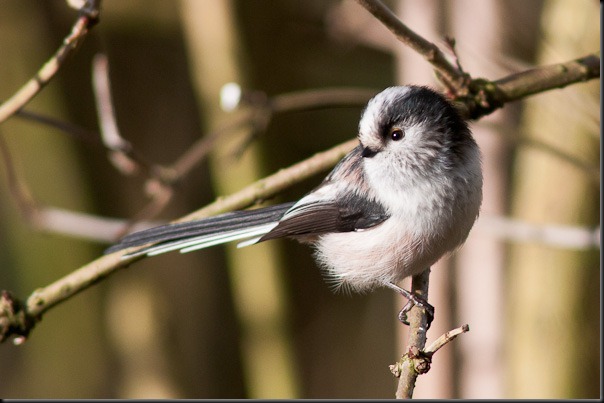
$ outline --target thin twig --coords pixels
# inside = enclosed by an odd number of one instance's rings
[[[355,106],[364,106],[370,98],[376,94],[379,90],[356,88],[324,88],[324,89],[300,91],[277,95],[270,99],[269,102],[274,113],[282,113],[298,111],[323,109],[328,107],[333,108],[339,108]]]
[[[93,58],[92,67],[92,80],[97,109],[97,113],[100,129],[101,140],[104,145],[109,151],[109,158],[113,165],[121,172],[126,175],[131,175],[141,169],[154,176],[162,170],[156,167],[135,151],[131,143],[124,139],[119,132],[112,100],[108,60],[105,54],[99,53]]]
[[[105,277],[122,268],[126,267],[137,259],[121,259],[121,254],[112,254],[110,255],[105,255],[93,261],[70,273],[66,276],[42,288],[35,290],[27,300],[26,305],[27,315],[37,320],[41,319],[41,315],[56,305],[93,285]]]
[[[436,340],[427,348],[425,349],[425,353],[431,356],[435,353],[441,348],[453,340],[458,336],[469,331],[469,325],[465,324],[458,328],[449,331],[442,335]]]
[[[450,89],[452,93],[457,94],[467,83],[469,77],[449,62],[444,54],[439,47],[419,35],[408,27],[389,9],[380,0],[355,0],[391,31],[396,37],[399,40],[414,50],[430,63],[439,74],[439,78],[442,78],[446,86]]]
[[[63,41],[63,43],[56,52],[40,69],[35,75],[10,98],[0,105],[0,123],[4,121],[24,106],[39,93],[42,88],[56,75],[66,60],[81,44],[91,28],[97,23],[99,15],[100,0],[88,0],[86,7],[82,8],[79,17],[74,24],[70,33]]]
[[[54,128],[72,137],[72,138],[92,146],[102,146],[102,145],[99,139],[99,134],[93,130],[89,130],[75,124],[24,109],[21,109],[13,116]]]
[[[203,161],[219,138],[229,132],[236,130],[252,123],[253,115],[248,111],[244,112],[233,119],[202,137],[185,151],[168,169],[173,173],[172,177],[172,181],[176,181],[188,174],[193,168]]]
[[[252,128],[247,136],[242,140],[235,153],[235,157],[239,158],[246,148],[255,141],[257,137],[266,131],[274,115],[305,111],[319,110],[329,108],[363,107],[371,97],[375,95],[380,90],[374,90],[358,88],[323,88],[280,94],[270,98],[263,93],[255,92],[244,98],[253,109],[252,119],[253,123]]]
[[[30,191],[25,182],[20,179],[16,171],[12,157],[8,147],[3,137],[0,134],[0,154],[4,162],[9,190],[16,203],[19,210],[26,221],[36,226],[36,217],[38,210],[37,205]]]
[[[120,135],[114,111],[110,85],[108,60],[105,54],[99,53],[94,56],[92,64],[92,81],[96,102],[98,119],[101,130],[101,138],[103,143],[108,149],[116,151],[127,152],[131,149],[131,144]]]

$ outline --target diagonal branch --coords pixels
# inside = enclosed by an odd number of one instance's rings
[[[80,15],[74,24],[70,33],[63,41],[63,43],[56,52],[40,69],[31,79],[6,101],[0,105],[0,123],[17,112],[39,93],[44,86],[56,75],[65,61],[82,43],[91,28],[98,22],[99,14],[100,0],[87,0],[86,5],[80,11]]]

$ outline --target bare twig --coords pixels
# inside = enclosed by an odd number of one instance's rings
[[[388,367],[395,377],[399,378],[399,382],[396,397],[400,399],[405,398],[409,399],[412,398],[413,393],[417,376],[426,373],[430,370],[433,355],[440,349],[460,335],[469,331],[469,327],[467,324],[449,331],[442,335],[427,348],[424,350],[419,349],[416,345],[410,343],[407,353],[402,356],[400,361]]]
[[[119,132],[114,111],[110,85],[108,60],[105,54],[99,53],[93,58],[92,67],[92,78],[94,93],[96,98],[97,114],[101,131],[101,136],[103,143],[108,149],[126,153],[132,148],[130,143],[123,139]]]
[[[449,90],[454,94],[458,94],[466,86],[469,81],[469,76],[451,64],[439,47],[422,37],[409,28],[389,9],[380,0],[355,0],[391,31],[400,41],[414,50],[428,61],[434,68]]]
[[[449,331],[442,335],[436,340],[427,348],[425,349],[425,353],[431,356],[435,353],[441,348],[453,340],[458,336],[469,331],[469,325],[465,324],[458,328]]]
[[[28,188],[24,181],[20,179],[17,173],[9,149],[4,139],[0,134],[0,154],[4,162],[8,186],[12,196],[16,202],[17,206],[23,217],[26,221],[35,226],[36,222],[35,218],[38,210],[37,205]]]
[[[97,109],[97,114],[100,127],[101,140],[104,145],[110,152],[109,159],[118,170],[124,174],[131,175],[142,169],[152,176],[156,176],[163,171],[149,162],[143,157],[135,151],[131,144],[121,136],[117,125],[111,92],[111,88],[109,76],[109,67],[108,60],[105,54],[100,53],[94,56],[92,67],[92,79]],[[161,180],[161,176],[156,179]]]
[[[379,91],[359,88],[327,88],[323,89],[315,89],[282,94],[269,98],[263,93],[255,93],[246,98],[248,102],[254,109],[253,118],[254,124],[248,136],[244,138],[240,145],[236,151],[236,156],[240,156],[245,149],[255,140],[257,136],[266,131],[274,115],[294,112],[315,110],[329,108],[361,107],[365,105],[369,99]],[[245,95],[242,99],[246,100]]]
[[[252,123],[253,115],[247,111],[239,115],[222,126],[214,130],[202,137],[185,151],[180,158],[173,163],[169,169],[173,173],[172,180],[177,181],[188,173],[205,158],[210,151],[217,140],[226,133],[236,130]]]
[[[132,259],[122,260],[120,254],[113,254],[103,256],[84,266],[72,272],[66,276],[45,287],[35,290],[27,300],[25,308],[28,316],[39,320],[44,312],[63,301],[89,287],[115,271],[120,269],[126,267],[136,259]]]
[[[26,84],[0,106],[0,123],[4,121],[11,116],[29,102],[58,72],[66,60],[81,44],[91,28],[95,25],[99,17],[100,0],[88,0],[86,5],[80,11],[79,17],[74,24],[70,33],[63,41],[63,43],[55,53]]]
[[[42,124],[43,125],[52,127],[65,133],[77,140],[92,146],[102,146],[97,132],[89,130],[69,122],[64,121],[24,109],[21,109],[16,112],[14,116],[27,120]]]
[[[283,113],[297,111],[323,109],[329,107],[335,107],[340,108],[354,106],[364,106],[369,99],[380,90],[356,88],[327,88],[326,89],[299,91],[294,93],[290,93],[278,95],[268,101],[271,106],[274,113]]]

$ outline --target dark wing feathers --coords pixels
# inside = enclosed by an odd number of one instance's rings
[[[379,224],[386,220],[389,216],[379,203],[365,199],[352,193],[345,201],[341,199],[334,203],[312,203],[296,206],[286,214],[276,227],[260,239],[261,241],[290,236],[310,236],[336,232],[351,232],[370,228]]]
[[[303,205],[296,208],[293,212],[294,214],[283,219],[279,223],[275,228],[261,238],[260,241],[292,236],[315,235],[335,231],[334,229],[338,227],[339,211],[338,207],[332,204],[314,203],[316,204]]]

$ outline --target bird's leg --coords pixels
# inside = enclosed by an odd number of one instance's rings
[[[423,298],[412,293],[400,287],[393,283],[386,283],[387,286],[400,294],[408,300],[407,302],[400,311],[398,315],[398,320],[404,324],[409,325],[407,318],[407,313],[416,305],[420,307],[424,308],[427,315],[427,327],[429,328],[434,317],[435,308],[430,304]]]

